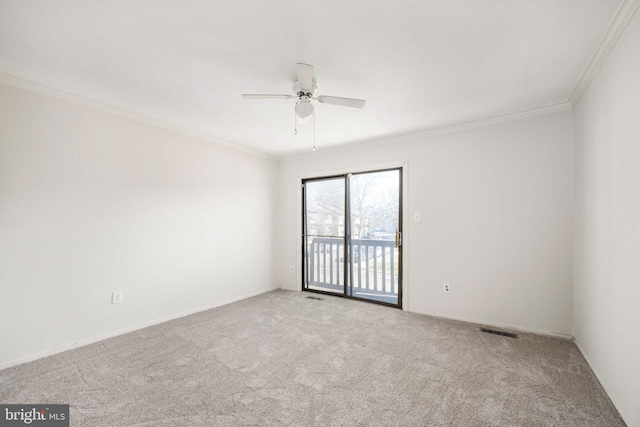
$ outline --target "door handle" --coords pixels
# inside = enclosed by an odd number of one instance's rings
[[[396,229],[395,242],[395,247],[397,248],[402,245],[402,232],[401,232]]]

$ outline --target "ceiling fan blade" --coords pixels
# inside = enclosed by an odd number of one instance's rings
[[[295,97],[291,95],[277,94],[243,94],[240,96],[244,99],[291,99]]]
[[[348,98],[329,96],[320,96],[316,99],[321,103],[324,103],[349,107],[356,108],[364,108],[366,101],[360,99]]]
[[[311,92],[312,90],[313,81],[314,73],[314,69],[312,65],[302,63],[298,63],[298,83],[301,89],[306,92]]]

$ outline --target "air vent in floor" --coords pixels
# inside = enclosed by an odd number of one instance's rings
[[[486,333],[502,336],[503,336],[516,339],[518,338],[518,334],[501,331],[491,329],[481,328],[480,331]]]
[[[317,300],[323,300],[323,298],[311,296],[307,296],[306,298],[308,299]]]

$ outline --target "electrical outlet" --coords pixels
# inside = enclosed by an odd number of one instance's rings
[[[451,288],[449,283],[443,283],[443,289],[445,293],[449,293],[451,292]]]
[[[123,292],[121,291],[114,291],[112,294],[112,304],[118,304],[122,303],[123,297]]]
[[[293,273],[295,272],[295,268],[292,264],[290,267],[290,272]]]

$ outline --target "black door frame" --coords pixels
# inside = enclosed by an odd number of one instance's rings
[[[363,170],[355,172],[348,172],[332,175],[304,178],[301,185],[302,197],[302,232],[301,247],[302,267],[301,271],[302,291],[347,298],[402,309],[403,293],[403,243],[401,238],[398,246],[398,303],[394,304],[350,295],[353,264],[351,246],[350,195],[349,177],[355,175],[398,170],[399,175],[398,230],[402,236],[403,229],[403,182],[404,166],[398,166],[379,169]],[[344,222],[345,226],[343,256],[346,261],[343,274],[343,294],[308,288],[308,268],[306,252],[307,225],[306,210],[306,189],[305,184],[310,181],[317,181],[326,180],[344,177],[345,185],[345,215]]]

